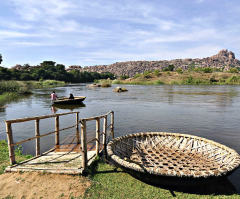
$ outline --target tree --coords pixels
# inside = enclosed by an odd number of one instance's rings
[[[2,59],[2,55],[0,53],[0,65],[3,60]]]

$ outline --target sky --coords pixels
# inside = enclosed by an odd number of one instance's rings
[[[3,61],[1,65],[5,67],[11,67],[17,64],[25,64],[36,65],[46,60],[51,60],[66,66],[75,65],[87,66],[90,65],[109,64],[122,61],[149,60],[165,60],[181,58],[199,58],[211,56],[218,53],[219,50],[226,49],[233,51],[238,59],[240,56],[240,0],[194,0],[0,0],[0,52],[3,57]]]

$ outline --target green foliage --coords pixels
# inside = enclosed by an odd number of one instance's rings
[[[169,66],[164,68],[163,71],[173,71],[175,67],[174,65],[169,65]]]
[[[3,60],[2,59],[2,55],[0,53],[0,65]]]
[[[196,65],[193,61],[192,63],[188,65],[188,69],[189,71],[193,71],[196,67]]]
[[[2,174],[3,173],[5,168],[9,165],[9,154],[7,142],[4,140],[0,140],[0,174]],[[17,146],[16,150],[15,148],[15,153],[16,159],[18,162],[21,161],[28,159],[32,157],[31,155],[23,155],[22,152],[22,146]]]
[[[238,73],[240,71],[236,68],[230,68],[229,72],[232,73]]]
[[[120,78],[122,80],[128,79],[130,77],[127,75],[121,75]]]
[[[189,76],[189,77],[181,82],[181,84],[195,85],[204,84],[209,84],[211,83],[207,80],[200,79],[196,78],[194,78],[191,76]]]
[[[224,81],[228,84],[240,84],[240,76],[234,76],[236,75],[232,76],[225,80],[227,81]]]
[[[113,79],[115,78],[113,74],[108,72],[104,73],[90,72],[81,72],[78,70],[73,70],[69,72],[65,71],[65,66],[61,64],[56,64],[55,62],[51,61],[44,61],[44,62],[39,65],[41,66],[38,66],[32,67],[27,64],[23,65],[21,70],[11,69],[0,67],[0,79],[3,80],[19,80],[23,81],[34,80],[40,81],[47,80],[55,80],[69,82],[81,83],[86,82],[92,82],[96,79],[106,79],[108,78]]]
[[[177,73],[182,74],[183,72],[182,68],[177,68],[176,71]]]
[[[142,75],[143,74],[137,73],[136,73],[134,77],[135,78],[140,78]]]
[[[153,72],[155,76],[158,76],[156,77],[160,76],[161,73],[160,72],[157,68],[156,70],[153,71],[155,72]]]
[[[165,83],[159,80],[157,80],[153,83],[156,85],[163,85]]]
[[[203,72],[206,73],[212,73],[213,72],[212,68],[208,67],[204,68],[203,67]]]
[[[214,72],[213,71],[213,69],[209,67],[198,67],[193,69],[195,70],[193,71],[197,72],[210,73]]]
[[[116,79],[112,81],[112,84],[121,84],[121,81]]]
[[[78,70],[71,70],[69,73],[71,82],[80,83],[90,82],[94,82],[94,80],[103,79],[113,79],[115,78],[113,74],[108,72],[104,73],[90,72],[85,72],[87,71],[81,72]]]
[[[112,85],[111,86],[112,82],[110,79],[106,79],[104,80],[100,80],[99,82],[101,85],[101,87],[111,87]]]
[[[143,75],[145,79],[146,78],[151,78],[151,71],[144,71]]]

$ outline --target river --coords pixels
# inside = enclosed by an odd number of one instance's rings
[[[4,108],[0,108],[0,139],[5,139],[5,129],[4,120],[26,117],[51,114],[55,112],[60,113],[71,111],[80,111],[80,118],[94,116],[105,113],[112,109],[115,113],[115,136],[119,136],[131,133],[155,131],[175,132],[184,133],[195,135],[210,139],[228,146],[240,153],[240,124],[239,120],[240,116],[240,86],[187,86],[165,85],[153,86],[131,85],[123,85],[130,91],[122,93],[116,93],[111,90],[118,85],[108,88],[89,88],[84,84],[74,84],[63,87],[54,88],[58,96],[68,96],[70,92],[77,96],[79,95],[87,97],[83,106],[70,109],[51,108],[50,95],[53,89],[36,89],[31,96],[9,104]],[[34,122],[13,124],[14,142],[34,136]],[[52,119],[40,120],[40,133],[48,132],[54,129],[54,124]],[[240,194],[240,168],[228,178]],[[44,138],[41,142],[41,147],[43,151],[51,147],[55,143],[52,135],[52,139]],[[69,126],[75,122],[74,116],[64,116],[64,119],[60,119],[60,126]],[[22,146],[24,153],[33,153],[34,149],[33,141]],[[92,123],[87,131],[90,135],[94,135],[93,128],[94,124]],[[66,131],[64,137],[72,132]]]

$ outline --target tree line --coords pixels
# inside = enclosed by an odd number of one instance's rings
[[[106,78],[114,79],[114,74],[108,72],[104,73],[90,72],[83,71],[85,72],[81,72],[78,70],[72,70],[68,72],[65,70],[65,66],[61,64],[56,64],[56,62],[50,61],[44,61],[38,66],[31,66],[27,64],[13,68],[7,69],[9,68],[0,67],[0,80],[19,80],[23,81],[32,80],[36,80],[36,81],[49,79],[52,80],[56,80],[75,83],[93,82],[96,79],[108,79]],[[0,64],[2,60],[1,54],[0,57]]]

